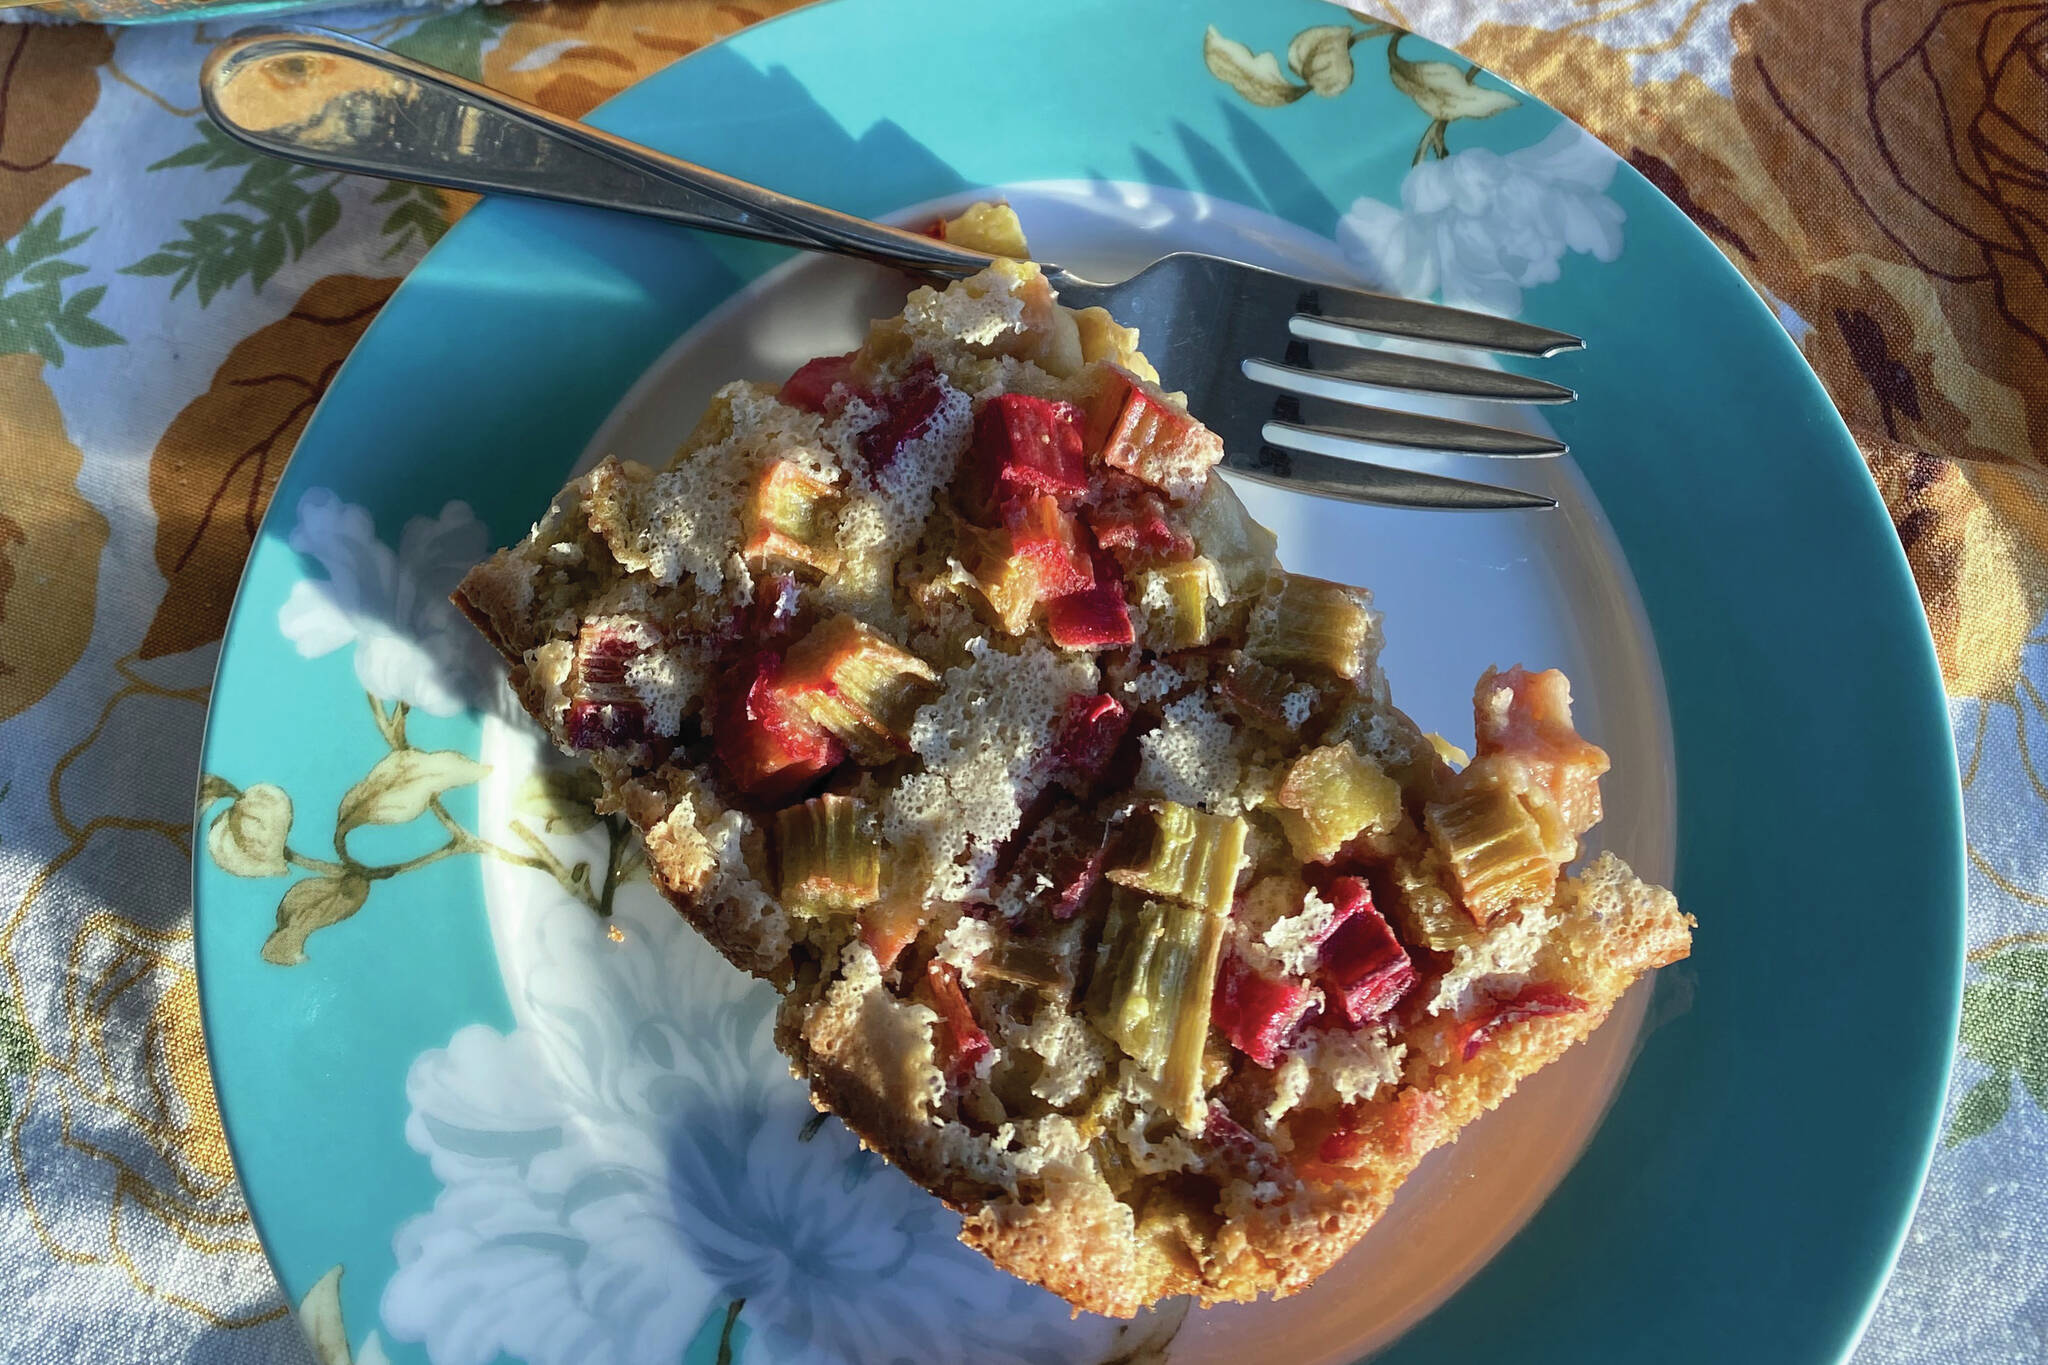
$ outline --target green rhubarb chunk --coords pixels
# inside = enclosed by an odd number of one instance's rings
[[[1276,587],[1253,609],[1248,629],[1247,652],[1270,663],[1312,665],[1345,680],[1355,679],[1363,666],[1365,647],[1372,633],[1372,617],[1357,590],[1334,582],[1283,572]]]
[[[778,876],[781,900],[794,913],[813,917],[854,913],[876,902],[880,896],[881,848],[868,812],[858,799],[827,793],[776,813]]]
[[[1169,801],[1158,802],[1139,818],[1150,826],[1138,832],[1147,837],[1141,859],[1106,872],[1110,880],[1133,889],[1168,898],[1220,915],[1228,912],[1234,899],[1237,880],[1246,860],[1247,823],[1240,817],[1212,815]]]
[[[1277,813],[1295,854],[1305,862],[1328,862],[1343,846],[1364,831],[1384,832],[1398,820],[1401,812],[1401,792],[1397,783],[1345,742],[1311,750],[1293,763],[1276,793]]]

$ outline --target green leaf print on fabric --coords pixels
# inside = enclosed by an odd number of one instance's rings
[[[222,290],[247,279],[256,292],[288,262],[297,260],[340,221],[341,205],[333,190],[343,177],[267,157],[229,138],[206,119],[194,121],[200,141],[149,166],[150,172],[192,167],[212,171],[241,168],[242,173],[220,209],[181,221],[185,234],[122,270],[127,275],[171,278],[173,299],[192,285],[203,308]]]
[[[91,316],[104,297],[106,286],[97,284],[65,295],[65,282],[88,272],[86,266],[60,258],[88,240],[94,228],[66,237],[63,232],[63,208],[54,208],[29,224],[7,246],[0,246],[0,354],[34,353],[56,368],[64,364],[64,347],[95,348],[124,343],[124,338]]]
[[[1969,954],[1981,975],[1964,987],[1960,1043],[1964,1055],[1992,1069],[1962,1097],[1951,1118],[1945,1144],[1951,1147],[1994,1130],[2012,1114],[2015,1080],[2036,1108],[2048,1110],[2048,946],[2039,935],[2021,935],[1991,943]]]
[[[284,266],[299,259],[342,221],[343,205],[336,191],[346,177],[272,158],[233,140],[203,117],[193,123],[199,141],[147,167],[150,172],[184,169],[242,171],[220,209],[180,221],[184,234],[120,270],[125,275],[170,278],[172,299],[191,286],[203,308],[221,291],[246,280],[256,293]],[[390,240],[383,258],[436,243],[448,228],[448,202],[438,189],[393,181],[371,202],[392,205],[378,231]]]
[[[395,51],[472,81],[481,81],[483,49],[513,20],[510,13],[496,5],[480,5],[427,19],[405,36],[388,44]]]
[[[413,246],[432,247],[446,233],[449,218],[448,201],[441,191],[433,187],[402,182],[392,182],[371,202],[394,205],[379,228],[390,241],[381,259],[388,259]]]

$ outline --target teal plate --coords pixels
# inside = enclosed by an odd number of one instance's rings
[[[1279,1304],[1150,1315],[1129,1326],[1080,1318],[956,1246],[957,1219],[808,1112],[771,1050],[766,990],[721,967],[634,875],[632,845],[536,747],[443,595],[465,566],[518,534],[592,445],[657,457],[716,377],[767,376],[843,343],[859,308],[892,306],[877,275],[603,213],[494,200],[469,215],[403,284],[343,368],[300,442],[250,562],[223,650],[207,741],[195,899],[205,1024],[226,1129],[264,1242],[290,1295],[340,1359],[452,1362],[1175,1359],[1610,1362],[1834,1362],[1849,1353],[1892,1264],[1932,1148],[1959,1004],[1963,878],[1958,783],[1936,663],[1902,554],[1853,444],[1782,324],[1674,206],[1555,112],[1437,51],[1308,0],[1014,4],[841,0],[753,28],[641,82],[593,118],[607,128],[766,184],[865,215],[920,214],[1003,186],[1046,255],[1093,271],[1193,245],[1515,313],[1588,337],[1587,351],[1541,364],[1582,398],[1546,415],[1574,456],[1516,479],[1559,494],[1557,514],[1469,516],[1336,508],[1261,491],[1291,566],[1372,583],[1388,613],[1388,671],[1424,725],[1469,734],[1459,699],[1494,653],[1572,672],[1586,730],[1616,754],[1605,837],[1650,875],[1669,875],[1699,923],[1694,957],[1635,992],[1594,1040],[1427,1163],[1383,1224],[1314,1291]],[[1291,47],[1324,88],[1308,92],[1280,59]]]

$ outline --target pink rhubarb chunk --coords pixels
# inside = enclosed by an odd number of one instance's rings
[[[1339,1006],[1345,1018],[1355,1027],[1372,1023],[1392,1010],[1413,986],[1417,978],[1415,967],[1387,922],[1373,904],[1369,887],[1360,877],[1333,878],[1325,898],[1338,907],[1341,921],[1322,947],[1320,975],[1326,989]]]
[[[1070,501],[1090,491],[1080,423],[1084,416],[1076,406],[1021,394],[1003,394],[985,401],[976,417],[973,444],[958,486],[962,508],[971,518],[987,524],[1003,500],[1035,492]]]
[[[1463,1060],[1471,1060],[1488,1045],[1502,1028],[1525,1020],[1574,1013],[1586,1008],[1586,1003],[1577,997],[1547,986],[1530,985],[1510,999],[1490,1001],[1480,1013],[1459,1023],[1454,1044]]]
[[[1264,975],[1233,953],[1220,971],[1212,1007],[1212,1023],[1240,1051],[1261,1067],[1275,1067],[1279,1054],[1316,1001],[1316,991],[1305,982]]]

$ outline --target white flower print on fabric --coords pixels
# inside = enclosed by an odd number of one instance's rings
[[[465,572],[490,550],[487,530],[463,501],[448,502],[437,518],[415,517],[404,527],[396,553],[378,538],[368,510],[344,501],[330,489],[315,487],[303,494],[288,542],[292,549],[315,559],[326,572],[325,579],[307,578],[295,583],[278,614],[279,628],[304,658],[320,657],[352,643],[355,673],[365,690],[388,701],[403,701],[432,715],[451,716],[469,704],[480,675],[478,638],[447,598]]]
[[[1578,128],[1562,124],[1538,144],[1503,154],[1475,147],[1418,163],[1405,175],[1399,208],[1371,198],[1358,198],[1338,225],[1337,239],[1347,258],[1369,279],[1384,289],[1415,297],[1438,296],[1447,304],[1511,316],[1520,315],[1523,290],[1557,279],[1564,254],[1577,251],[1605,263],[1622,252],[1624,210],[1605,193],[1619,162],[1609,150]]]

